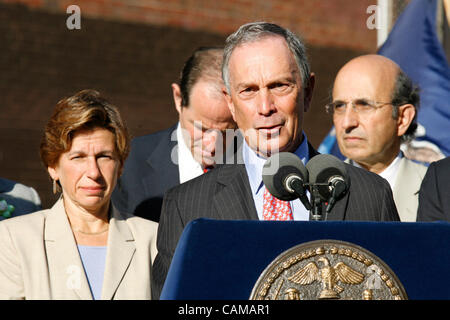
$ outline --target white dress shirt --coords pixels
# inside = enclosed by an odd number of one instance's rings
[[[242,149],[244,162],[249,180],[254,201],[259,220],[263,220],[263,198],[265,187],[262,178],[262,169],[267,159],[260,156],[252,149],[248,145],[246,141],[244,140]],[[304,206],[299,199],[297,199],[289,202],[292,210],[294,220],[302,220],[304,221],[309,220],[309,211]],[[306,135],[303,132],[303,141],[296,151],[294,152],[301,160],[305,165],[309,159],[309,155],[307,139]],[[307,193],[308,197],[309,199],[309,193]]]
[[[187,146],[182,134],[180,123],[179,122],[176,131],[177,138],[178,144],[178,163],[180,183],[183,183],[189,180],[196,178],[204,173],[201,164],[196,161],[193,156],[189,147]]]

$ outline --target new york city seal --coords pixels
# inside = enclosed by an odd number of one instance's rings
[[[291,248],[279,255],[261,274],[252,291],[250,299],[255,300],[305,300],[328,299],[359,300],[402,300],[407,299],[407,295],[400,281],[386,263],[369,251],[352,243],[335,240],[319,240],[301,244]]]

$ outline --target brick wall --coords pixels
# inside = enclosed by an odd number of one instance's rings
[[[94,14],[84,17],[82,8],[82,30],[69,31],[64,24],[68,15],[56,6],[51,10],[47,10],[55,1],[35,0],[21,4],[0,2],[0,96],[0,176],[18,181],[34,187],[41,197],[45,208],[51,206],[55,199],[51,192],[50,180],[39,159],[39,143],[43,128],[56,102],[63,97],[86,88],[95,88],[107,96],[111,102],[118,106],[134,136],[150,133],[170,126],[178,120],[172,101],[170,84],[177,79],[184,61],[196,47],[203,45],[222,45],[226,34],[192,28],[185,29],[171,26],[132,22],[114,18],[104,20],[96,18]],[[311,142],[317,147],[331,126],[331,121],[324,115],[323,106],[337,70],[349,59],[371,50],[360,50],[350,47],[334,47],[330,45],[319,45],[307,40],[312,68],[317,77],[312,109],[305,115],[305,129]],[[193,1],[167,1],[168,6],[180,2],[187,4]],[[233,1],[243,5],[246,1]],[[141,3],[132,0],[128,3]]]
[[[79,6],[83,16],[118,21],[134,22],[154,25],[178,27],[187,30],[200,30],[225,35],[232,33],[237,27],[247,22],[264,20],[278,23],[296,32],[302,33],[308,43],[321,46],[335,46],[370,51],[376,49],[376,31],[369,31],[366,26],[366,21],[369,16],[366,12],[367,7],[378,2],[375,0],[359,0],[355,1],[343,0],[196,0],[0,0],[5,3],[22,3],[31,8],[56,13],[65,13],[68,6],[74,4]]]

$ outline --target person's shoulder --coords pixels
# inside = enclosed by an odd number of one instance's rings
[[[138,136],[132,139],[131,143],[132,147],[136,146],[140,146],[144,145],[153,144],[158,142],[162,139],[171,138],[169,137],[173,134],[172,133],[176,128],[176,126],[172,126],[172,127],[165,129],[152,133],[146,135]]]
[[[348,173],[350,180],[350,186],[353,184],[357,183],[364,184],[366,183],[371,184],[376,184],[389,185],[387,181],[383,178],[377,174],[369,171],[362,168],[357,167],[350,164],[344,163]]]
[[[409,170],[418,174],[423,178],[428,168],[424,165],[416,162],[412,160],[405,157],[404,157],[402,161],[408,169]]]
[[[440,185],[445,184],[443,185],[448,185],[450,182],[450,157],[449,157],[430,163],[428,170],[424,179],[428,181],[429,182],[435,181],[436,183]],[[442,185],[441,187],[442,190]]]
[[[153,227],[158,225],[158,223],[141,217],[136,216],[130,213],[128,213],[120,212],[120,215],[128,222],[126,223],[131,223],[135,225],[141,225],[145,227]]]
[[[211,186],[215,184],[229,181],[233,179],[240,170],[243,165],[235,164],[222,164],[211,170],[193,179],[189,180],[170,189],[166,193],[166,197],[171,197],[179,194],[194,193],[198,194],[198,193],[203,191],[208,192],[211,190]]]
[[[143,158],[148,157],[151,153],[161,142],[169,144],[172,139],[172,133],[176,128],[175,126],[170,128],[153,133],[141,136],[134,137],[131,142],[130,147],[130,154],[127,160],[128,162],[139,161]]]
[[[48,215],[50,211],[48,208],[44,210],[36,211],[36,212],[18,216],[7,219],[0,221],[0,225],[8,230],[12,233],[17,232],[21,234],[29,236],[36,233],[41,234],[44,232],[44,228],[45,220]]]
[[[156,236],[158,227],[158,223],[150,220],[139,217],[129,213],[120,212],[120,214],[124,219],[133,232],[133,234],[139,236],[140,238],[145,237],[151,238]]]
[[[342,161],[346,169],[348,175],[350,179],[350,185],[354,182],[359,182],[363,183],[367,182],[372,183],[383,183],[381,184],[387,183],[387,181],[381,177],[379,175],[362,168],[356,166],[351,163],[351,159],[347,158],[343,160]],[[356,181],[352,181],[355,180],[356,178]]]
[[[450,156],[445,158],[444,158],[440,160],[430,163],[430,167],[433,166],[436,170],[441,171],[443,170],[450,171]]]

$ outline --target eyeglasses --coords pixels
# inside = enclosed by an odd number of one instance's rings
[[[357,99],[349,102],[341,101],[335,101],[326,105],[325,108],[327,113],[333,115],[333,114],[340,115],[344,114],[347,106],[350,102],[354,111],[360,114],[368,114],[379,108],[393,103],[389,102],[375,102],[370,100],[364,99]]]

